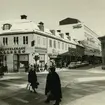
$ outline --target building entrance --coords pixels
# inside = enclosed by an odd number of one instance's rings
[[[21,71],[25,72],[23,71],[28,71],[29,58],[29,54],[15,54],[14,57],[13,61],[14,59],[14,64],[13,68],[14,66],[14,71],[18,71],[23,72]]]

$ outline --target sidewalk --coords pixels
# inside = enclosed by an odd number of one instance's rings
[[[99,67],[92,68],[86,71],[93,73],[105,73],[105,69],[104,71],[101,67],[103,66],[99,66]]]
[[[21,76],[25,76],[29,74],[25,72],[15,72],[17,73],[11,72],[13,73],[5,73],[2,79],[1,77],[0,80],[4,80],[13,79],[19,79],[23,77]],[[57,68],[56,71],[58,72],[62,71],[66,71],[69,70],[65,68],[59,69],[61,68]],[[35,74],[48,74],[48,71],[43,71],[42,72],[38,72]]]
[[[105,91],[102,92],[98,93],[86,96],[82,98],[76,100],[66,105],[105,105]]]

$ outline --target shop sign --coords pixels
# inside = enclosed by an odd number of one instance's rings
[[[21,53],[25,53],[25,47],[15,47],[13,48],[5,48],[0,51],[0,53],[5,54],[9,54],[16,53],[14,54]]]

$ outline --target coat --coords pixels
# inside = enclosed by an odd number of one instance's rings
[[[31,83],[32,88],[37,88],[37,84],[38,86],[37,81],[37,76],[35,71],[31,70],[30,69],[28,76],[28,82]]]
[[[56,72],[52,72],[48,74],[47,77],[45,91],[45,95],[46,95],[50,92],[53,96],[56,101],[56,99],[59,100],[62,98],[61,85],[60,79],[58,74]]]

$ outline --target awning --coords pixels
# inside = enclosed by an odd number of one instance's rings
[[[59,55],[66,56],[76,56],[76,52],[73,52],[71,51],[69,52],[70,51],[66,52]]]
[[[57,58],[57,55],[51,55],[50,58],[55,59],[53,58]]]

